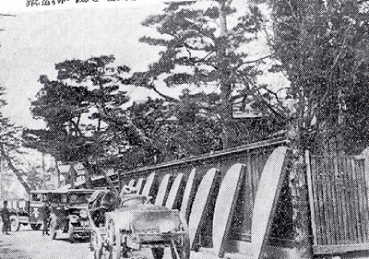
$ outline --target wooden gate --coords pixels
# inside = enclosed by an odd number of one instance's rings
[[[345,156],[318,156],[310,155],[307,151],[306,156],[310,204],[311,210],[312,228],[314,239],[313,250],[315,254],[336,254],[369,249],[369,237],[368,233],[369,229],[368,202],[368,186],[365,169],[365,159]]]

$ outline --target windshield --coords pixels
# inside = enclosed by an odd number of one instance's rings
[[[73,204],[84,204],[88,203],[88,199],[90,198],[91,194],[92,193],[69,193],[68,196],[68,203]]]
[[[36,203],[40,203],[45,202],[48,200],[48,194],[46,193],[32,193],[31,197],[31,201]]]
[[[50,202],[55,204],[59,204],[61,203],[65,204],[67,202],[67,198],[65,193],[52,193],[50,196]]]
[[[138,196],[140,197],[134,197],[126,199],[121,202],[121,206],[123,207],[124,206],[130,206],[134,205],[145,204],[147,200],[147,197],[143,196]]]

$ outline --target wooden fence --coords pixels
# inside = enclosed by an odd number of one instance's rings
[[[246,173],[241,188],[232,223],[230,239],[236,242],[251,243],[251,230],[253,209],[254,201],[260,177],[266,162],[269,156],[274,149],[279,146],[285,144],[285,139],[282,138],[254,143],[210,154],[187,158],[179,160],[151,166],[139,168],[131,171],[121,172],[118,174],[111,174],[110,177],[117,185],[127,184],[133,180],[146,179],[151,173],[155,172],[157,176],[156,187],[152,195],[155,200],[157,189],[164,176],[168,174],[172,174],[172,179],[181,172],[184,176],[184,182],[186,182],[191,171],[196,169],[195,186],[198,186],[202,178],[209,169],[214,168],[220,170],[219,184],[230,167],[236,163],[241,163],[246,165]],[[278,206],[269,238],[269,244],[284,246],[293,242],[292,237],[292,219],[291,206],[288,193],[288,184],[287,179],[282,189],[282,199],[278,202]],[[209,215],[204,231],[201,236],[202,246],[207,247],[212,247],[211,229],[212,223],[212,219]],[[107,186],[104,177],[100,177],[93,180],[94,186]],[[216,203],[214,198],[213,203]]]
[[[339,254],[352,251],[365,250],[369,250],[369,229],[368,186],[365,169],[366,161],[363,157],[359,158],[344,156],[318,156],[310,155],[307,151],[306,155],[309,192],[313,235],[314,239],[313,250],[315,254]]]

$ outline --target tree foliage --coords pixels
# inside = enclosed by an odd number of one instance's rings
[[[28,193],[31,188],[26,179],[27,173],[20,169],[16,166],[18,162],[19,155],[22,155],[22,147],[21,128],[14,125],[10,123],[9,119],[3,116],[2,112],[0,112],[0,151],[1,163],[11,170],[16,176],[19,181]],[[0,87],[0,109],[7,104],[3,97],[5,91],[4,87]]]
[[[263,16],[255,4],[244,10],[236,9],[245,5],[233,5],[233,1],[220,0],[209,2],[169,2],[161,14],[148,17],[142,24],[155,29],[161,35],[156,37],[145,36],[139,40],[151,45],[164,47],[158,60],[150,65],[146,72],[134,73],[132,82],[139,86],[146,87],[155,91],[162,97],[176,107],[168,117],[172,117],[176,119],[177,138],[181,140],[176,144],[177,148],[193,154],[226,148],[255,140],[255,131],[250,134],[250,124],[256,124],[260,133],[256,139],[265,137],[265,133],[270,133],[280,129],[281,125],[275,118],[261,119],[255,122],[243,121],[233,118],[233,106],[237,97],[244,106],[249,96],[256,96],[260,89],[255,78],[262,73],[257,65],[266,57],[256,57],[246,45],[257,38],[257,33],[261,30],[263,22]],[[176,99],[160,90],[163,84],[170,90],[188,88]],[[260,104],[256,102],[254,108],[262,111],[264,98],[260,98]],[[188,141],[188,147],[184,138]]]
[[[28,130],[23,133],[29,144],[28,145],[46,153],[52,154],[58,161],[69,162],[82,162],[92,172],[94,168],[92,164],[103,164],[110,153],[106,151],[110,148],[119,153],[119,148],[124,148],[125,143],[121,144],[121,136],[116,132],[119,122],[119,114],[124,117],[121,106],[126,103],[129,99],[125,92],[119,88],[125,80],[125,75],[130,69],[126,66],[114,67],[110,64],[115,60],[113,56],[101,56],[83,60],[67,60],[54,66],[58,73],[56,80],[49,80],[47,76],[41,76],[39,80],[43,87],[38,93],[31,105],[31,111],[34,117],[43,119],[46,123],[48,129],[40,130]]]
[[[284,72],[290,82],[290,97],[296,100],[295,111],[290,118],[297,121],[302,148],[307,148],[318,151],[319,147],[324,147],[330,142],[345,142],[344,148],[346,152],[358,152],[368,145],[368,115],[366,111],[369,107],[368,76],[368,53],[367,49],[368,41],[368,13],[364,6],[357,1],[300,1],[283,0],[274,2],[273,16],[275,36],[273,46],[276,56],[280,61],[280,69]]]

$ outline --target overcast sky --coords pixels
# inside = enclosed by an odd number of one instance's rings
[[[42,86],[38,81],[40,75],[47,75],[51,80],[56,78],[55,64],[68,59],[85,59],[95,56],[113,54],[116,58],[116,65],[127,65],[134,70],[144,70],[149,63],[156,60],[159,49],[138,42],[138,39],[146,34],[154,33],[153,29],[145,28],[139,24],[151,14],[157,14],[162,10],[164,5],[161,1],[146,0],[111,2],[107,0],[89,1],[89,3],[76,3],[76,0],[70,0],[64,3],[53,6],[40,6],[26,7],[28,0],[0,0],[0,14],[15,14],[16,17],[0,16],[0,28],[4,30],[0,32],[0,82],[6,89],[8,105],[4,110],[4,115],[10,117],[13,122],[28,127],[39,127],[44,124],[33,120],[29,111],[30,99],[34,99],[35,95]],[[141,90],[132,90],[135,98],[146,94]]]
[[[157,60],[160,48],[147,45],[137,40],[144,35],[152,35],[156,33],[154,29],[143,27],[140,23],[151,14],[159,14],[164,7],[163,0],[83,0],[89,3],[75,3],[82,0],[54,0],[56,3],[64,1],[64,4],[57,4],[49,6],[27,6],[27,3],[35,3],[34,0],[0,0],[0,14],[14,14],[15,16],[0,16],[0,44],[0,84],[6,88],[8,105],[4,110],[4,115],[10,117],[14,123],[31,128],[37,128],[45,126],[42,122],[33,120],[29,110],[31,101],[42,86],[38,81],[40,75],[47,75],[51,80],[56,78],[55,64],[68,59],[87,59],[91,57],[103,55],[114,55],[116,59],[115,65],[127,65],[134,71],[142,71],[146,69],[147,65]],[[254,56],[252,59],[261,57],[270,53],[264,38],[260,38],[246,46]],[[279,88],[284,86],[287,82],[281,76],[264,74],[261,78],[261,83],[270,83]],[[136,88],[132,87],[128,92],[132,99],[142,99],[148,95],[148,89]],[[237,5],[237,10],[247,9],[246,0],[236,0],[231,3]],[[204,0],[200,4],[206,9],[215,3],[210,0]],[[165,90],[168,95],[177,96],[179,91]],[[265,70],[273,63],[268,61],[262,69]],[[48,0],[37,0],[40,3]],[[51,4],[53,0],[49,0]]]

